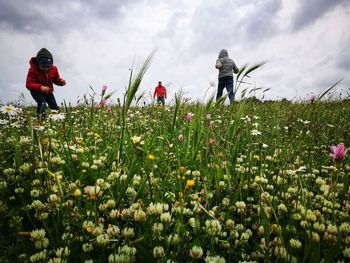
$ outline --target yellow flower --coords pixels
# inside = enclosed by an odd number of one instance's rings
[[[183,198],[183,193],[181,191],[178,193],[180,198]]]
[[[188,179],[186,182],[186,189],[192,188],[193,187],[195,183],[194,180]]]
[[[49,138],[44,138],[43,140],[42,138],[42,143],[43,145],[47,145],[49,142]]]
[[[75,196],[73,197],[77,197],[81,196],[81,190],[80,189],[76,189],[73,194]]]
[[[182,175],[186,173],[186,168],[182,166],[179,168],[179,172],[181,176]]]
[[[147,159],[151,161],[155,160],[155,156],[151,154],[150,153],[147,157]]]
[[[88,226],[85,228],[88,233],[91,233],[92,231],[92,227],[90,226]]]
[[[83,138],[81,137],[77,137],[75,138],[76,140],[77,145],[78,144],[82,144],[83,142]]]

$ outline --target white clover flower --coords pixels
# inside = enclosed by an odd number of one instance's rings
[[[147,216],[145,212],[141,209],[137,209],[136,211],[135,209],[134,216],[135,221],[142,221],[146,220]]]
[[[114,225],[109,225],[106,231],[107,233],[111,238],[116,237],[120,234],[120,228],[118,226]]]
[[[297,239],[290,239],[289,242],[292,248],[297,249],[301,248],[302,247],[302,243]]]
[[[170,223],[172,219],[170,212],[165,212],[167,213],[162,213],[160,217],[160,221],[164,223]]]
[[[251,135],[255,136],[260,135],[261,135],[261,132],[255,129],[254,128],[251,132]]]
[[[130,227],[127,227],[122,230],[122,234],[124,237],[129,239],[135,236],[135,234],[134,229]]]
[[[205,225],[207,233],[212,236],[216,236],[219,235],[222,229],[222,227],[219,221],[215,219],[213,220],[206,220]]]
[[[156,258],[160,258],[165,256],[165,252],[163,247],[161,246],[156,246],[155,248],[154,246],[153,252],[153,256]]]
[[[346,247],[343,251],[343,253],[344,257],[345,257],[350,259],[350,247]]]
[[[180,238],[178,234],[170,234],[167,238],[166,240],[168,244],[175,245],[179,243],[180,242]]]
[[[159,236],[164,229],[164,227],[162,223],[154,223],[152,227],[152,231],[155,235]]]
[[[203,254],[203,249],[199,246],[193,246],[190,251],[189,253],[190,257],[194,259],[198,259],[202,258]]]
[[[204,260],[205,260],[206,263],[224,263],[226,262],[225,259],[219,256],[208,256],[210,255],[206,256]]]
[[[101,234],[97,236],[96,241],[99,246],[104,246],[108,244],[110,240],[109,235],[107,234]]]

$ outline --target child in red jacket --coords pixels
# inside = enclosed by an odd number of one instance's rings
[[[53,56],[45,47],[39,50],[36,56],[31,58],[29,62],[30,63],[30,67],[28,71],[26,82],[26,87],[30,92],[32,96],[37,103],[37,116],[41,119],[45,118],[46,103],[49,105],[50,109],[59,110],[57,103],[53,94],[53,84],[60,86],[66,85],[66,82],[59,75],[57,67],[53,65]]]
[[[167,92],[165,87],[163,85],[162,87],[162,82],[160,81],[159,80],[158,85],[155,89],[153,97],[154,95],[154,99],[156,95],[157,97],[157,103],[162,103],[163,107],[165,104],[165,100],[167,97]]]

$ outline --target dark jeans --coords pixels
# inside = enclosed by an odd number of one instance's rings
[[[159,97],[158,95],[157,100],[158,105],[160,102],[164,107],[165,103],[165,98],[160,96]]]
[[[53,94],[45,94],[41,92],[32,92],[31,90],[31,94],[34,99],[37,103],[37,116],[40,118],[45,118],[46,103],[49,105],[50,109],[57,110],[59,110],[59,108],[56,102],[55,98]]]
[[[225,87],[226,88],[230,102],[231,103],[233,103],[234,99],[233,82],[234,84],[233,77],[227,76],[229,77],[224,77],[220,78],[219,77],[218,88],[216,99],[217,100],[223,95],[223,91]]]

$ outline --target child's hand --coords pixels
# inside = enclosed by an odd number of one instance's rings
[[[41,92],[45,93],[45,94],[49,93],[50,89],[49,87],[45,86],[41,86],[40,90],[41,88]]]
[[[62,86],[65,86],[66,85],[66,81],[62,79],[61,80]]]

